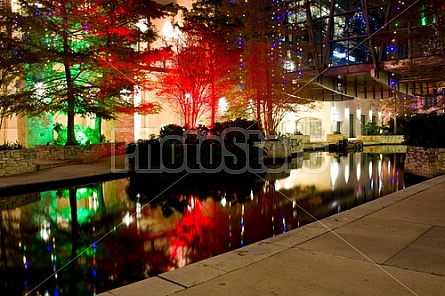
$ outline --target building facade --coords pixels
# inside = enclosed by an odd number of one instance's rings
[[[288,96],[298,96],[315,103],[311,108],[301,107],[298,112],[286,113],[277,128],[277,132],[283,134],[301,133],[310,135],[312,141],[326,141],[326,134],[339,133],[351,138],[365,134],[365,124],[373,122],[379,125],[385,124],[394,116],[409,115],[414,112],[443,106],[443,77],[434,72],[445,64],[443,59],[437,58],[444,51],[443,44],[437,42],[443,34],[444,7],[434,10],[435,1],[428,3],[413,1],[355,0],[287,0],[274,3],[273,14],[277,30],[273,41],[280,45],[281,57],[293,57],[284,61],[282,66],[287,68],[286,77],[287,81],[297,81],[301,88]],[[108,141],[130,141],[146,139],[158,134],[161,127],[172,123],[183,125],[182,119],[173,106],[163,102],[163,112],[153,115],[135,115],[104,123],[102,131]],[[5,118],[0,133],[0,143],[17,141],[29,147],[50,142],[54,139],[53,122],[65,122],[65,116],[56,114],[51,116],[51,121],[26,118]],[[159,1],[170,12],[166,18],[153,20],[159,32],[160,39],[152,44],[138,44],[143,47],[159,48],[165,45],[165,40],[174,38],[182,21],[182,11],[177,9],[175,4],[191,9],[193,0]],[[134,103],[159,101],[155,92],[138,88],[134,93]],[[94,117],[80,118],[75,123],[94,127]],[[223,116],[226,107],[221,98],[217,115]],[[197,122],[208,125],[208,114],[203,114]],[[413,64],[426,65],[430,71],[421,72],[423,67],[413,67]],[[435,33],[426,35],[421,32]]]

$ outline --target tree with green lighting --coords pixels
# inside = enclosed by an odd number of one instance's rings
[[[93,114],[103,119],[113,119],[118,112],[143,112],[148,113],[158,111],[158,105],[154,104],[135,107],[130,97],[136,86],[143,87],[150,64],[154,59],[148,46],[141,50],[138,46],[152,42],[156,37],[154,28],[150,20],[163,15],[161,7],[152,1],[133,1],[113,0],[93,2],[81,0],[49,1],[44,0],[30,2],[19,0],[22,11],[13,15],[14,19],[13,30],[20,32],[22,45],[39,57],[39,61],[28,61],[26,69],[26,88],[34,91],[33,100],[39,104],[39,108],[55,113],[59,112],[67,115],[67,138],[66,145],[77,145],[74,130],[74,116],[85,116]]]

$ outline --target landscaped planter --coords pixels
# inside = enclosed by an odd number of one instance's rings
[[[36,151],[33,149],[20,149],[16,150],[10,150],[0,151],[0,176],[6,176],[18,174],[35,171],[36,169]]]
[[[407,147],[404,172],[423,177],[432,178],[439,175],[445,174],[445,148],[430,148],[411,146]]]

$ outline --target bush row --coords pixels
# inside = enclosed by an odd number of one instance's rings
[[[445,148],[445,115],[432,112],[428,114],[419,114],[412,117],[405,122],[404,131],[404,136],[405,144],[409,146],[413,146],[429,148]]]
[[[19,143],[17,142],[13,143],[7,143],[0,145],[0,151],[7,150],[17,150],[25,148]]]

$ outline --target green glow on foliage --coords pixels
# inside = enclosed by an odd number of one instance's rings
[[[100,135],[95,130],[88,126],[79,125],[75,125],[74,130],[75,128],[75,135],[76,139],[79,143],[81,145],[95,144],[100,143]],[[67,137],[67,129],[63,124],[57,123],[54,129],[58,135],[55,141],[55,145],[65,145]]]
[[[77,222],[81,225],[90,221],[90,218],[96,214],[99,208],[93,209],[95,208],[82,207],[77,208]],[[76,202],[92,197],[97,192],[97,188],[78,188],[76,194]],[[69,206],[57,209],[57,214],[64,219],[69,220],[67,221],[72,221],[71,210]],[[69,199],[69,190],[66,189],[61,191],[59,197]],[[54,207],[57,208],[57,203]],[[97,207],[100,207],[99,203]],[[88,203],[90,207],[92,206]]]
[[[424,26],[428,25],[428,23],[429,21],[427,16],[425,16],[425,7],[426,9],[425,5],[422,5],[421,10],[420,17],[421,17],[420,21],[421,19],[421,25]],[[430,23],[434,23],[434,19],[433,21]]]
[[[87,257],[91,257],[95,255],[95,250],[92,248],[90,248],[86,250],[85,253]]]
[[[77,201],[93,196],[94,192],[96,192],[96,190],[92,188],[81,188],[77,190],[76,199]]]
[[[85,208],[81,208],[77,210],[78,219],[78,223],[81,225],[89,221],[89,218],[94,215],[94,211]]]
[[[81,145],[85,145],[87,144],[89,140],[83,131],[77,131],[76,134],[76,140],[78,140],[80,144]]]

